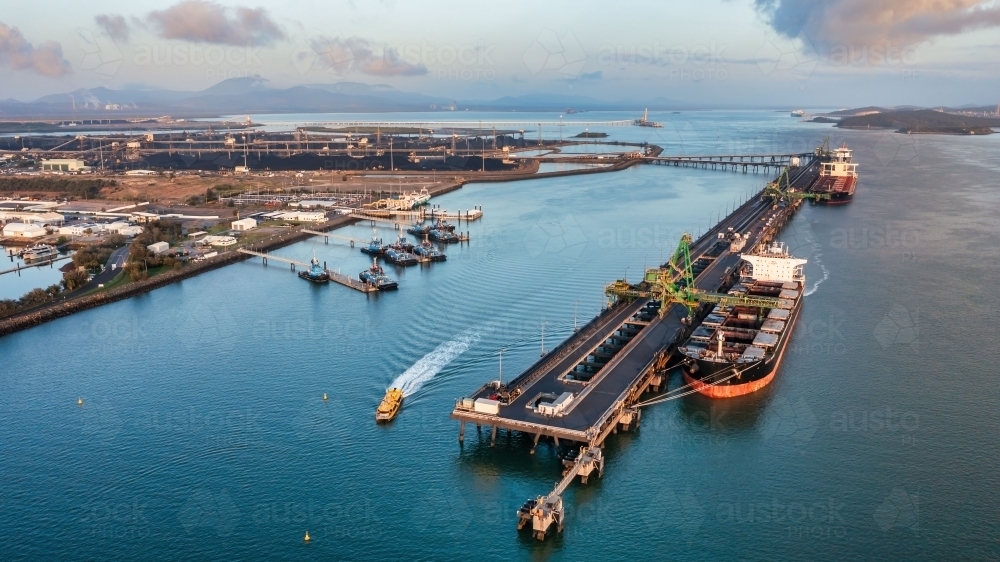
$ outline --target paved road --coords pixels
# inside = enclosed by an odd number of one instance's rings
[[[104,271],[94,276],[88,284],[71,294],[66,295],[66,297],[77,296],[98,288],[98,286],[109,282],[121,272],[129,252],[129,245],[123,247],[115,250],[111,255],[106,263]]]

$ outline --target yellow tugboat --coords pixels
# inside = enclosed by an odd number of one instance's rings
[[[397,388],[390,388],[376,410],[376,422],[387,422],[392,420],[397,414],[401,407],[404,396],[402,390]]]

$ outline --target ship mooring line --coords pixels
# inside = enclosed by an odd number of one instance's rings
[[[662,396],[638,403],[633,407],[645,407],[661,403],[672,400],[698,392],[697,388],[680,394],[669,394],[692,387],[694,383],[691,383],[667,392],[667,396]],[[734,373],[717,381],[710,383],[701,383],[707,386],[715,386],[743,373],[735,369],[735,366],[731,367]]]

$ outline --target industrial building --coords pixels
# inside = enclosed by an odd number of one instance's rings
[[[121,221],[117,221],[106,225],[105,224],[107,232],[114,234],[119,234],[128,237],[137,236],[143,232],[143,227],[142,227]]]
[[[169,243],[162,241],[146,246],[148,250],[158,255],[165,252],[169,249]]]
[[[57,171],[70,172],[87,171],[91,170],[91,167],[86,165],[84,161],[79,159],[50,159],[46,160],[42,160],[42,171]]]
[[[238,231],[246,231],[251,229],[256,228],[257,224],[256,220],[252,218],[246,218],[238,220],[232,222],[232,229]]]
[[[106,225],[98,223],[80,223],[66,226],[62,226],[58,229],[58,233],[62,235],[81,236],[89,234],[100,234],[106,230]]]
[[[3,236],[7,238],[39,238],[47,234],[46,229],[38,224],[28,223],[8,223],[3,229]]]
[[[51,212],[37,212],[0,210],[0,224],[3,224],[14,221],[36,224],[44,226],[51,226],[60,225],[64,222],[65,218],[62,214]]]

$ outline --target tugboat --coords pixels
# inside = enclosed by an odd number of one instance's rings
[[[431,226],[420,224],[422,223],[415,223],[407,229],[407,233],[417,236],[425,236],[432,230]]]
[[[57,248],[53,246],[44,244],[37,244],[23,251],[21,255],[26,262],[46,260],[56,257],[59,254]]]
[[[385,252],[385,257],[386,261],[395,265],[407,266],[419,264],[419,259],[416,255],[394,245],[395,246],[388,246]]]
[[[380,290],[392,290],[398,288],[398,283],[385,275],[383,268],[377,262],[377,258],[373,258],[373,265],[368,269],[359,273],[359,279],[364,282],[374,286]]]
[[[442,261],[446,261],[446,255],[438,249],[426,239],[419,245],[414,248],[414,253],[419,256],[433,262]]]
[[[414,244],[410,243],[406,237],[400,234],[395,242],[391,246],[391,247],[407,252],[412,252],[414,249]]]
[[[449,232],[454,232],[456,228],[455,226],[451,224],[446,221],[439,218],[436,223],[431,229],[437,230],[441,230]]]
[[[383,255],[385,248],[381,239],[377,238],[377,233],[373,228],[373,236],[368,245],[360,248],[361,252],[369,255],[376,256]]]
[[[437,242],[446,243],[456,243],[460,241],[460,238],[452,232],[450,230],[433,228],[429,233],[429,237]]]
[[[324,267],[321,267],[319,262],[315,255],[310,262],[310,266],[308,270],[302,271],[298,273],[299,277],[306,280],[317,283],[324,283],[330,280],[329,274]]]
[[[404,399],[404,395],[401,389],[395,388],[391,388],[387,390],[386,394],[379,405],[376,411],[376,422],[388,422],[394,419],[401,408]]]

